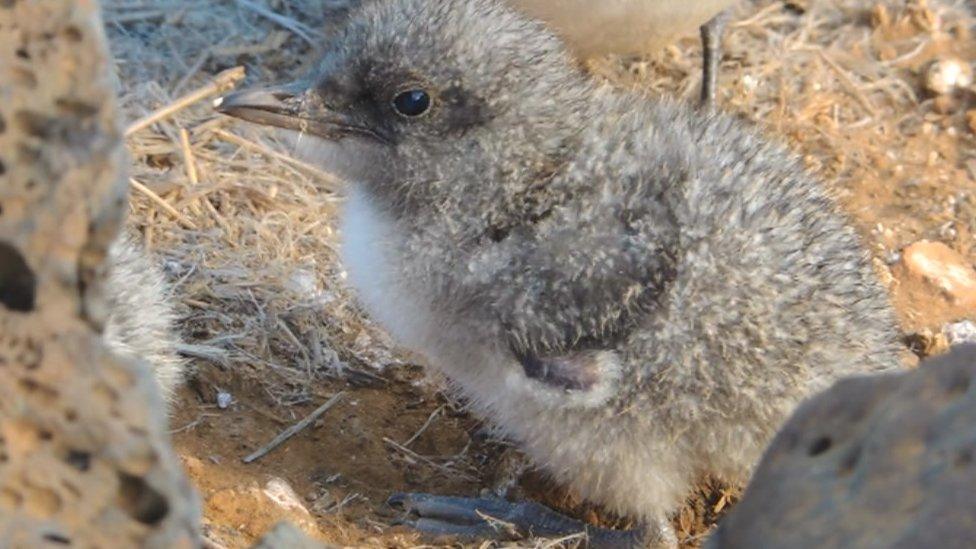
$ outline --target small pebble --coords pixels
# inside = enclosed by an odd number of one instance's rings
[[[970,64],[955,58],[947,58],[934,61],[928,68],[925,74],[925,88],[936,95],[951,94],[958,89],[965,88],[971,85],[973,81],[973,72]]]
[[[941,242],[923,240],[912,244],[904,249],[902,256],[903,264],[909,273],[922,279],[938,288],[956,304],[966,307],[976,307],[976,272],[964,257]]]
[[[218,408],[223,409],[228,408],[233,401],[233,398],[231,394],[225,391],[220,390],[217,394],[216,400]]]
[[[969,320],[964,320],[957,322],[948,324],[944,326],[943,331],[947,339],[949,346],[953,345],[969,343],[976,343],[976,323]]]
[[[310,514],[293,488],[284,479],[278,478],[273,478],[264,486],[263,493],[276,504],[285,509],[299,512],[306,515]]]

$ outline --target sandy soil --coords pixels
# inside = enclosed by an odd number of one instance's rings
[[[292,520],[313,537],[339,544],[407,547],[424,542],[417,535],[391,526],[398,515],[383,503],[397,489],[473,496],[510,478],[517,452],[495,439],[410,358],[398,352],[355,308],[334,253],[336,212],[343,193],[309,168],[280,157],[287,149],[259,130],[216,117],[203,101],[129,137],[136,178],[178,211],[178,219],[138,192],[133,197],[133,225],[165,264],[182,307],[194,374],[175,402],[172,420],[175,444],[203,498],[208,538],[214,547],[245,547],[280,519]],[[761,0],[740,5],[726,42],[719,105],[790,143],[835,191],[861,233],[891,291],[907,339],[919,353],[938,351],[935,337],[946,323],[976,316],[935,287],[908,276],[899,263],[901,249],[920,239],[942,241],[973,263],[976,191],[976,95],[967,88],[950,97],[934,97],[924,88],[922,74],[932,60],[957,57],[969,63],[976,59],[972,12],[963,1],[909,2]],[[223,2],[204,0],[192,3],[109,2],[106,10],[126,112],[133,120],[208,82],[220,70],[243,64],[254,81],[288,77],[308,61],[340,4],[320,1]],[[697,92],[700,49],[693,36],[646,59],[602,59],[589,64],[595,76],[616,85],[692,99]],[[706,483],[674,521],[683,543],[694,545],[735,498],[737,489]],[[531,473],[522,476],[512,494],[518,497],[534,497],[590,521],[623,526]],[[262,459],[246,465],[241,459],[341,391],[341,400],[318,420]],[[293,488],[300,506],[289,509],[272,500],[280,478]],[[261,9],[282,13],[285,22],[272,22]]]

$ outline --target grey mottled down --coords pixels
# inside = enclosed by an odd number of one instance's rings
[[[796,157],[737,119],[599,86],[578,70],[560,41],[542,26],[491,0],[403,0],[372,4],[354,17],[296,98],[265,94],[258,109],[227,111],[259,121],[305,129],[300,142],[308,157],[344,174],[353,184],[343,223],[343,260],[366,309],[405,345],[418,351],[448,376],[476,411],[521,445],[535,463],[585,496],[622,513],[657,523],[678,508],[702,474],[744,483],[773,433],[799,402],[842,376],[899,367],[893,313],[858,238],[820,183],[806,173]],[[393,98],[406,89],[428,90],[433,107],[413,118],[395,113]],[[271,108],[304,119],[300,125],[268,114]]]
[[[109,251],[109,269],[106,287],[110,313],[103,335],[109,347],[121,356],[144,360],[151,368],[164,399],[170,400],[176,386],[182,379],[185,363],[177,354],[178,337],[174,329],[175,315],[162,271],[130,237],[122,236],[115,241]]]

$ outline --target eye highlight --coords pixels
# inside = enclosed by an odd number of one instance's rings
[[[429,110],[431,103],[430,95],[426,91],[419,89],[413,89],[401,92],[395,96],[392,103],[395,110],[400,114],[407,117],[415,117],[421,115]]]

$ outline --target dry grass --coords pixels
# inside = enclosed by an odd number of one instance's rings
[[[382,376],[384,367],[403,362],[386,337],[361,316],[350,296],[336,254],[336,218],[343,186],[318,170],[288,157],[288,148],[269,133],[213,114],[207,96],[131,133],[128,141],[139,191],[133,194],[131,222],[141,233],[147,246],[163,257],[185,320],[186,349],[201,370],[216,369],[259,386],[267,400],[247,405],[274,419],[302,416],[287,408],[321,401],[339,381]],[[972,253],[972,196],[976,154],[964,114],[974,97],[967,91],[951,102],[933,100],[920,87],[918,70],[936,56],[955,55],[971,61],[976,57],[971,7],[966,0],[887,2],[863,0],[762,0],[741,5],[727,41],[718,104],[791,142],[834,187],[881,260],[890,260],[905,243],[933,234],[965,253]],[[173,104],[195,90],[215,91],[217,74],[242,65],[251,81],[271,81],[295,75],[313,56],[313,46],[342,7],[341,0],[173,0],[160,2],[105,2],[105,14],[115,53],[124,113],[132,122]],[[693,100],[699,85],[700,50],[691,38],[649,59],[608,59],[590,63],[596,76],[655,95],[670,94]],[[441,401],[422,414],[428,422],[407,429],[396,441],[374,434],[385,460],[431,461],[440,474],[467,475],[476,466],[466,446],[461,457],[431,458],[408,448],[416,431],[442,419],[439,406],[456,404]],[[389,520],[363,512],[327,522],[342,539],[364,540]],[[722,494],[710,513],[701,505],[682,512],[676,524],[685,540],[694,544],[729,497]],[[428,398],[431,390],[393,379],[402,394]]]
[[[119,66],[124,111],[133,122],[128,142],[134,161],[133,179],[138,191],[133,198],[133,223],[141,230],[147,247],[165,256],[168,273],[177,281],[176,294],[185,307],[186,333],[196,346],[220,348],[221,366],[254,371],[278,404],[286,405],[311,399],[316,378],[342,375],[350,368],[373,370],[395,360],[383,338],[365,323],[352,305],[341,279],[345,276],[335,259],[335,223],[338,199],[335,182],[319,170],[288,158],[286,149],[262,130],[239,125],[212,112],[210,101],[227,86],[213,85],[229,67],[245,66],[251,79],[271,80],[293,72],[310,49],[306,38],[318,35],[301,29],[322,25],[319,1],[287,2],[288,10],[274,9],[248,2],[174,2],[164,5],[109,3],[104,8]],[[147,126],[138,122],[148,115],[173,109],[169,115]],[[196,101],[179,101],[186,94]]]

